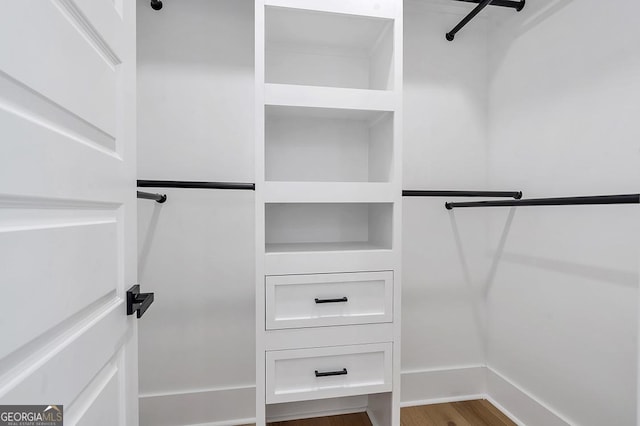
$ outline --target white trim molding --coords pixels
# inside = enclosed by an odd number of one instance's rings
[[[485,398],[485,367],[480,365],[458,367],[437,369],[406,371],[402,372],[401,379],[401,407],[415,406],[446,402],[460,401]]]
[[[250,424],[255,422],[255,385],[242,387],[220,388],[206,390],[178,391],[174,394],[169,393],[140,395],[139,399],[140,419],[140,426],[172,426],[183,425],[216,426],[230,426]]]
[[[401,406],[405,407],[480,399],[486,399],[518,425],[568,426],[572,424],[569,420],[493,368],[481,365],[460,366],[432,369],[403,371],[401,377]],[[255,423],[255,384],[235,387],[179,391],[171,393],[140,394],[140,426],[175,426],[180,425],[203,426],[235,426]],[[346,398],[309,401],[298,403],[276,404],[270,407],[268,415],[270,421],[316,417],[365,411],[367,404],[366,395]]]
[[[486,384],[487,392],[486,399],[490,402],[506,415],[519,425],[568,426],[575,423],[566,419],[554,410],[510,380],[495,370],[490,367],[486,367]]]

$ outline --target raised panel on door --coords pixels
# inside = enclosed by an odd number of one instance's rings
[[[124,355],[121,351],[111,360],[107,364],[94,378],[88,386],[86,391],[83,393],[83,397],[75,402],[72,410],[66,412],[66,420],[72,424],[86,426],[109,426],[118,421],[124,414],[120,406],[119,400],[123,397],[121,390],[125,372],[123,368],[124,359]]]
[[[135,2],[104,0],[23,0],[6,2],[0,15],[0,214],[0,280],[4,285],[0,302],[0,404],[64,404],[65,424],[137,425],[137,330],[134,317],[126,317],[125,290],[136,282],[135,205]]]
[[[12,226],[6,210],[0,210],[0,243],[0,270],[7,285],[3,289],[0,301],[0,333],[3,337],[3,344],[0,348],[0,357],[8,355],[11,350],[22,346],[48,331],[54,325],[59,324],[98,300],[116,297],[117,273],[117,218],[115,212],[83,212],[79,210],[45,211],[38,209],[15,209],[15,214],[21,217],[34,216],[29,220],[20,221],[16,218]],[[67,213],[56,218],[54,213]],[[63,303],[59,301],[61,294],[65,299]],[[25,315],[30,312],[37,312],[37,315]]]
[[[114,51],[115,45],[108,43],[73,0],[22,0],[4,2],[0,22],[0,38],[14,43],[3,42],[3,53],[0,57],[0,68],[1,72],[94,126],[115,140],[116,132],[117,67],[122,63],[121,53]],[[85,8],[97,8],[108,0],[97,0],[93,6],[83,1]],[[119,25],[120,16],[116,13],[112,18],[113,25]],[[116,11],[112,1],[110,9]]]

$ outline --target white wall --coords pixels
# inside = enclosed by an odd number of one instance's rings
[[[139,201],[139,277],[143,290],[155,292],[156,302],[139,322],[140,393],[141,424],[155,426],[200,423],[254,417],[255,353],[254,285],[254,245],[253,192],[189,189],[157,190],[168,194],[168,200],[163,206],[147,201]],[[147,0],[138,2],[138,76],[139,154],[138,175],[140,179],[161,179],[253,182],[253,2],[249,0],[165,0],[162,11],[152,11]]]
[[[515,400],[509,386],[515,385],[575,424],[630,424],[634,419],[638,228],[634,206],[519,209],[508,228],[508,209],[445,211],[444,199],[406,198],[403,211],[403,403],[495,393],[503,405],[533,425],[542,420]],[[405,0],[404,189],[522,189],[527,196],[636,192],[639,130],[637,119],[638,36],[631,11],[639,7],[627,0],[624,8],[608,8],[596,0],[566,1],[537,20],[535,11],[548,3],[531,1],[523,13],[489,11],[501,17],[501,28],[489,37],[486,19],[480,16],[450,43],[443,38],[470,6],[450,7],[448,2]],[[165,206],[140,201],[140,281],[145,290],[156,292],[157,301],[140,322],[141,423],[156,426],[245,419],[254,416],[253,193],[243,192],[173,189]],[[138,2],[139,102],[139,178],[157,179],[253,181],[252,121],[253,107],[253,0],[167,0],[161,12],[151,11],[146,0]],[[497,243],[506,230],[505,251],[491,274]],[[485,351],[495,374],[485,381]],[[485,287],[489,290],[486,308],[481,301]]]
[[[486,263],[484,256],[486,223],[483,213],[463,211],[452,213],[444,209],[444,202],[456,200],[440,198],[405,198],[403,204],[403,278],[402,339],[403,401],[409,402],[483,393],[483,382],[476,368],[484,364],[483,344],[482,305],[475,292],[485,275]],[[451,2],[432,2],[405,0],[404,105],[404,146],[403,189],[486,189],[486,149],[487,31],[486,20],[480,16],[453,44],[445,40],[445,35],[469,10],[469,5],[453,7]]]
[[[253,116],[253,2],[246,0],[174,0],[165,2],[163,10],[153,11],[147,1],[138,0],[138,42],[139,158],[138,172],[141,179],[158,179],[161,174],[165,179],[186,180],[202,180],[253,181],[253,129],[249,124]]]
[[[572,424],[589,425],[636,425],[637,301],[639,238],[638,206],[592,206],[519,208],[513,217],[502,256],[495,249],[507,222],[509,210],[497,209],[492,213],[491,252],[489,259],[499,258],[494,278],[489,284],[487,307],[489,314],[488,367]],[[640,138],[640,28],[637,24],[640,5],[637,1],[604,2],[597,0],[563,1],[530,1],[523,12],[504,17],[490,38],[489,129],[489,166],[491,186],[518,187],[527,197],[638,193]],[[542,424],[527,413],[526,406],[504,394],[500,403],[528,424]]]

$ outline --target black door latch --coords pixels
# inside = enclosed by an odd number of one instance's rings
[[[137,318],[141,318],[142,316],[153,302],[154,300],[154,293],[140,293],[140,285],[136,284],[130,288],[127,292],[127,315],[131,315],[137,312]]]

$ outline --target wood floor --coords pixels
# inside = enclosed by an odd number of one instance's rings
[[[470,401],[429,405],[430,406],[409,407],[401,409],[401,426],[516,426],[516,424],[485,399]]]
[[[462,402],[447,403],[405,408],[401,409],[401,426],[515,426],[517,425],[486,400],[475,400]],[[283,422],[270,423],[269,426],[371,426],[371,423],[365,413],[354,414]]]

